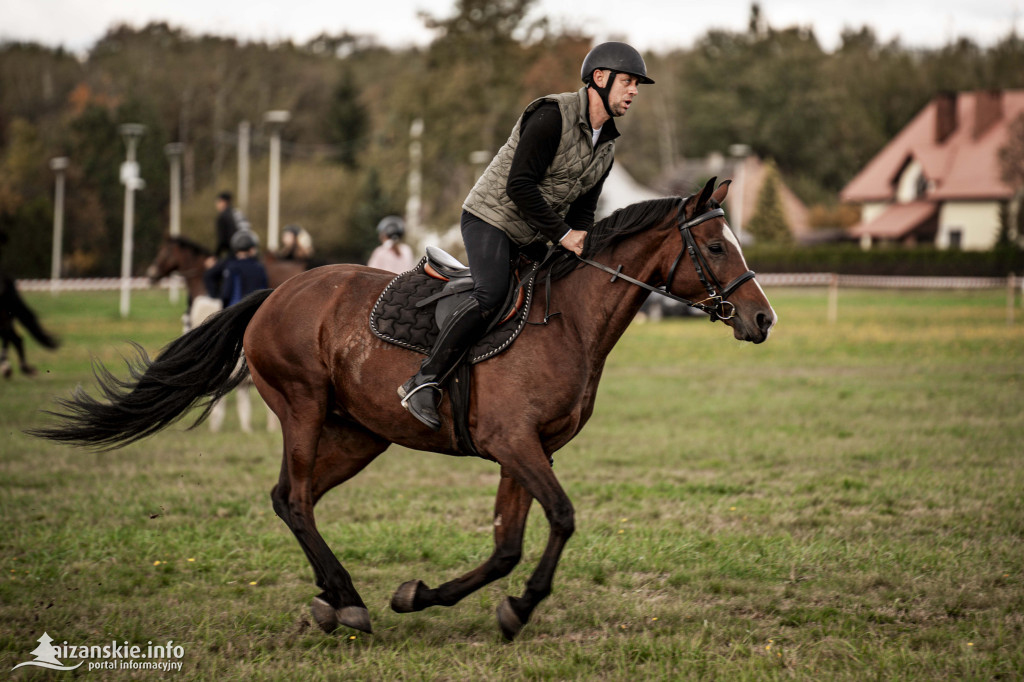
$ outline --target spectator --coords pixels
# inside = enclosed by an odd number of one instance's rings
[[[402,273],[412,269],[415,265],[415,259],[411,248],[402,241],[405,230],[405,225],[402,218],[392,215],[382,219],[376,228],[380,242],[379,246],[373,251],[367,264],[368,266],[397,273]]]

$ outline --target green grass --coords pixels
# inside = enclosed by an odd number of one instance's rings
[[[827,325],[824,290],[769,290],[781,320],[770,341],[760,346],[736,343],[724,326],[691,320],[632,326],[610,359],[594,418],[580,437],[556,456],[555,469],[577,509],[577,528],[560,565],[554,592],[513,644],[502,643],[493,611],[504,594],[519,594],[543,547],[547,529],[538,507],[532,511],[523,563],[509,576],[451,608],[399,616],[386,606],[395,587],[415,577],[435,586],[483,562],[492,549],[490,517],[499,472],[491,463],[394,449],[317,506],[319,528],[353,576],[371,612],[376,634],[322,633],[309,621],[312,573],[294,538],[272,512],[268,494],[279,471],[279,434],[239,435],[232,407],[223,433],[177,428],[122,450],[100,455],[28,438],[20,430],[44,422],[39,410],[80,383],[89,388],[92,356],[115,367],[133,339],[154,353],[177,333],[179,310],[160,292],[135,294],[131,320],[117,318],[116,294],[26,296],[65,346],[52,355],[30,343],[30,358],[42,373],[0,383],[0,670],[27,660],[44,629],[60,644],[175,642],[186,650],[177,679],[514,680],[1019,679],[1024,675],[1024,417],[1024,325],[1006,326],[1004,292],[841,292],[838,324]],[[145,672],[84,671],[69,674],[22,668],[12,674],[19,679],[88,676],[104,679],[156,676]]]

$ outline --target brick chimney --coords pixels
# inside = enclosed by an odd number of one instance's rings
[[[1003,99],[1001,90],[988,90],[974,93],[975,103],[973,134],[974,138],[978,139],[988,131],[994,123],[998,122],[1003,116]]]
[[[935,142],[939,144],[943,143],[956,129],[958,125],[957,108],[957,92],[942,92],[935,98],[936,108]]]

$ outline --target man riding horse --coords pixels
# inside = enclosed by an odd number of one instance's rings
[[[472,294],[445,319],[433,347],[417,373],[398,389],[403,405],[414,416],[436,432],[442,425],[436,408],[443,383],[474,341],[483,333],[506,298],[513,264],[519,248],[534,243],[553,242],[580,256],[588,230],[593,226],[598,198],[614,159],[614,141],[619,135],[613,119],[624,115],[638,94],[638,84],[651,84],[642,55],[626,43],[608,42],[594,47],[584,60],[580,74],[585,86],[578,91],[541,97],[527,106],[505,144],[497,153],[464,202],[461,229],[474,282]]]

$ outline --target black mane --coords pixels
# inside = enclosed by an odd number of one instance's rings
[[[680,197],[668,197],[636,203],[617,210],[605,218],[595,223],[588,233],[584,246],[582,257],[589,259],[625,238],[648,229],[662,221],[669,215],[680,210],[686,200]],[[563,257],[554,263],[551,270],[553,279],[559,279],[584,264],[567,251]]]
[[[582,256],[586,258],[591,258],[624,238],[645,230],[660,222],[668,215],[681,209],[684,199],[677,197],[669,197],[636,203],[617,210],[607,217],[597,222],[588,233]]]
[[[211,251],[209,249],[195,241],[183,236],[173,236],[168,238],[169,241],[178,245],[179,246],[201,255],[207,256],[211,255]]]

